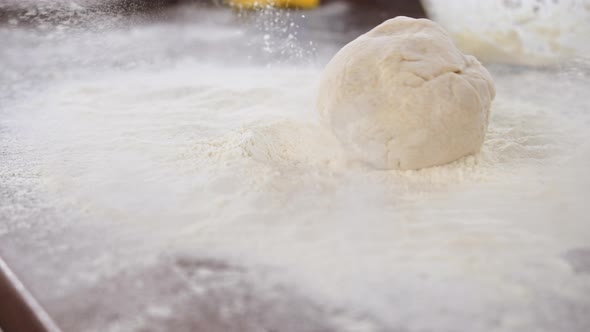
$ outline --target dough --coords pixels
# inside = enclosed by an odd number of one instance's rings
[[[416,169],[449,163],[466,155],[478,152],[482,145],[488,124],[490,107],[495,94],[493,81],[489,73],[475,57],[463,54],[457,49],[444,29],[430,20],[397,17],[383,23],[350,43],[340,50],[326,67],[320,85],[317,106],[323,124],[331,129],[342,145],[349,159],[364,162],[378,169]]]

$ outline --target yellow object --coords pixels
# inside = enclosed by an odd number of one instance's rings
[[[268,6],[288,8],[295,8],[310,9],[314,8],[318,6],[320,0],[227,0],[228,4],[235,7],[251,9],[256,8]]]

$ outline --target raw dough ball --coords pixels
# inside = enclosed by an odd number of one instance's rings
[[[317,106],[323,123],[330,128],[342,144],[350,159],[365,162],[379,169],[416,169],[448,163],[466,155],[478,152],[483,142],[488,123],[490,106],[495,94],[495,88],[490,74],[474,57],[462,54],[455,46],[444,29],[430,20],[398,17],[387,21],[353,41],[340,50],[327,66],[321,81]]]

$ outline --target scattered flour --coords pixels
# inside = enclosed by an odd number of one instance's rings
[[[53,211],[56,221],[41,220],[29,228],[11,223],[33,209],[3,200],[2,244],[13,238],[41,244],[18,258],[20,266],[35,283],[48,308],[62,307],[66,317],[88,303],[87,288],[98,290],[92,294],[131,326],[152,320],[188,310],[179,299],[207,291],[201,284],[181,284],[179,294],[156,293],[157,308],[134,311],[125,302],[152,292],[140,282],[150,276],[137,261],[163,255],[218,259],[254,270],[262,267],[315,303],[330,308],[326,318],[338,321],[342,331],[585,331],[589,329],[590,281],[584,261],[590,237],[587,202],[590,160],[589,131],[589,64],[539,70],[491,67],[497,90],[487,135],[480,152],[446,165],[419,170],[379,170],[346,161],[337,139],[321,127],[313,104],[321,73],[318,69],[228,65],[225,60],[209,63],[199,60],[179,59],[154,66],[117,67],[59,78],[48,90],[14,102],[0,120],[2,191],[7,187],[20,195],[34,190],[41,205]],[[166,26],[147,31],[117,31],[84,41],[122,42],[107,60],[130,50],[142,51],[141,45],[169,45],[165,52],[190,46],[191,38],[165,43],[181,35]],[[156,265],[157,286],[177,275]],[[271,285],[259,280],[261,292],[280,298]],[[58,52],[56,59],[88,49],[93,45]],[[40,65],[57,76],[62,66]],[[238,315],[242,309],[226,306],[223,313]],[[106,319],[97,322],[94,330],[105,330]],[[106,286],[114,286],[113,298],[103,293]],[[46,252],[50,263],[40,264],[41,251]],[[102,309],[92,305],[93,315]]]

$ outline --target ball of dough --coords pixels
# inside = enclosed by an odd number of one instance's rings
[[[493,81],[489,73],[474,57],[462,54],[455,46],[444,29],[430,20],[397,17],[383,23],[342,48],[328,64],[321,80],[317,106],[323,124],[330,128],[341,143],[350,159],[367,163],[378,169],[418,169],[448,163],[466,155],[478,152],[482,145],[488,124],[490,107],[495,94]]]

